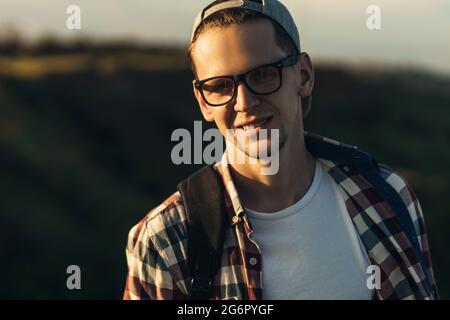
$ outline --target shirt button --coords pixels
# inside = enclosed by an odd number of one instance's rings
[[[236,223],[240,222],[240,218],[237,216],[233,216],[232,221],[233,223],[238,224]]]
[[[343,169],[347,172],[351,171],[350,170],[348,166],[344,166]]]
[[[252,257],[252,258],[249,259],[249,261],[250,265],[255,266],[257,263],[258,262],[257,259]]]

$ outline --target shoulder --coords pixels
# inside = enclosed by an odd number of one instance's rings
[[[157,206],[148,212],[143,219],[131,228],[128,234],[128,240],[127,249],[132,252],[139,247],[149,248],[151,246],[170,261],[174,257],[169,257],[167,248],[181,245],[186,241],[187,237],[186,217],[182,199],[180,193],[177,191],[170,196]]]
[[[414,202],[418,200],[416,195],[412,188],[408,183],[407,180],[391,167],[381,162],[379,165],[381,175],[385,181],[389,183],[396,191],[400,196],[407,207],[411,206]]]
[[[187,291],[186,275],[188,275],[186,251],[186,229],[184,225],[184,211],[180,194],[176,192],[151,211],[129,231],[126,253],[128,268],[127,279],[124,294],[124,299],[184,299]]]

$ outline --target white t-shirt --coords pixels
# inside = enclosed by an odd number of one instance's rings
[[[367,278],[371,275],[366,273],[367,268],[370,264],[367,254],[347,212],[343,199],[336,184],[329,175],[321,166],[320,162],[316,160],[316,168],[312,184],[306,194],[295,204],[278,212],[270,213],[255,212],[246,208],[249,219],[254,231],[253,236],[262,253],[263,298],[272,300],[283,299],[297,300],[310,299],[348,299],[367,300],[372,298],[373,291],[368,289],[366,284]]]

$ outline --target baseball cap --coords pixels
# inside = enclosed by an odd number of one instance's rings
[[[226,0],[224,1],[215,1],[211,3],[199,12],[195,19],[192,31],[191,39],[191,43],[198,28],[204,20],[213,14],[219,11],[234,8],[246,9],[258,12],[279,24],[289,36],[295,45],[299,53],[301,52],[300,38],[298,30],[293,18],[286,6],[277,0]],[[302,99],[302,104],[304,104],[303,117],[305,118],[309,112],[311,107],[311,96]]]

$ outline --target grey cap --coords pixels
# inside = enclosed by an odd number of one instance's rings
[[[211,15],[219,11],[232,8],[238,8],[252,10],[260,13],[279,24],[286,32],[290,37],[297,48],[299,53],[301,52],[300,38],[298,30],[293,18],[289,11],[282,3],[277,0],[262,0],[257,2],[249,0],[229,0],[226,1],[215,3],[216,1],[213,2],[200,11],[195,20],[192,32],[191,39],[191,43],[198,28],[203,21],[205,19]],[[301,99],[304,104],[303,116],[305,118],[311,107],[311,96]]]
[[[299,52],[301,52],[300,39],[298,30],[293,18],[287,8],[282,3],[277,0],[262,0],[261,3],[247,0],[230,0],[221,2],[214,5],[214,2],[204,8],[196,17],[193,28],[191,38],[191,42],[193,39],[196,31],[202,21],[214,13],[225,9],[238,8],[246,9],[258,12],[277,22],[286,32],[290,37],[296,46]]]

